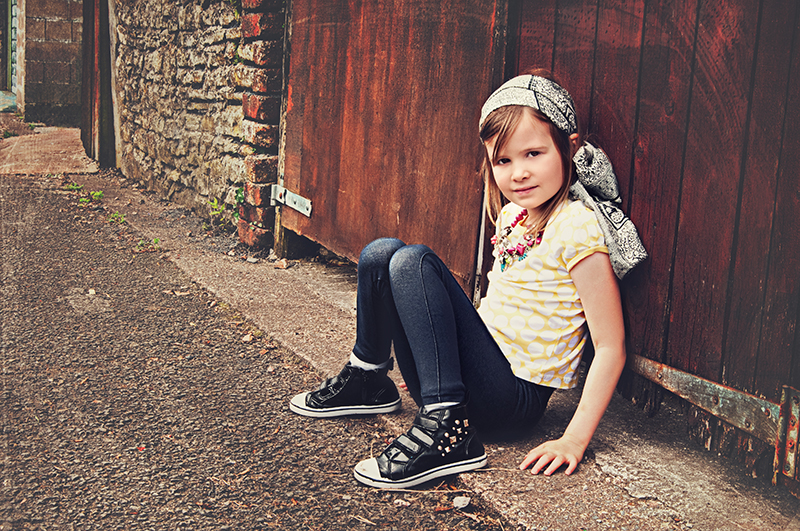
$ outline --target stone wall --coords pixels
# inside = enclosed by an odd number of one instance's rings
[[[25,4],[25,90],[24,114],[27,121],[41,121],[53,125],[66,125],[76,127],[80,126],[81,82],[81,68],[82,10],[83,0],[28,0]]]
[[[245,218],[268,228],[255,244],[268,244],[271,236],[270,211],[253,193],[261,186],[274,181],[275,169],[271,157],[277,157],[278,115],[258,115],[258,121],[243,120],[254,89],[270,92],[280,102],[282,43],[284,11],[283,2],[254,2],[245,0],[245,11],[232,0],[174,2],[170,0],[116,0],[116,58],[115,63],[117,106],[121,152],[118,157],[122,171],[127,177],[141,182],[164,197],[195,209],[201,214],[210,212],[209,201],[216,199],[227,203],[231,215],[237,207],[237,190],[241,188],[250,204],[240,205]],[[260,55],[254,44],[265,34],[278,36],[274,52],[269,61]],[[255,29],[249,25],[255,13],[264,21]],[[251,225],[245,222],[245,237]]]

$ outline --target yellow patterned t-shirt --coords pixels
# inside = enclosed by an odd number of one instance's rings
[[[577,383],[577,370],[587,337],[583,307],[569,272],[579,261],[596,252],[608,252],[603,235],[594,213],[580,202],[568,200],[553,216],[547,225],[541,243],[527,250],[526,258],[516,260],[502,271],[496,253],[493,268],[488,275],[489,285],[488,290],[479,307],[479,313],[510,364],[516,377],[541,385],[565,389],[574,387]],[[508,227],[522,209],[511,202],[502,210],[497,227]],[[522,241],[525,228],[520,224],[511,231],[509,238],[513,244]]]

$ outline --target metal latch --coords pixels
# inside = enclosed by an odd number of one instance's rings
[[[283,204],[296,210],[308,217],[310,217],[312,205],[310,200],[286,189],[282,186],[278,184],[273,184],[271,187],[271,206],[276,206],[277,203]]]
[[[777,478],[778,473],[793,479],[798,479],[798,460],[800,456],[798,449],[800,438],[800,391],[784,385],[782,392],[781,415],[778,423],[777,434],[776,453],[773,468],[774,472],[773,483]]]

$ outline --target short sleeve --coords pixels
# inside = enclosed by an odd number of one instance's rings
[[[594,212],[587,208],[581,202],[573,202],[569,208],[571,214],[565,222],[561,232],[566,236],[563,249],[562,258],[569,272],[578,263],[585,258],[597,252],[608,253],[603,234]]]

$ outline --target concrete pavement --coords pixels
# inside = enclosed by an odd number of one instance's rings
[[[581,466],[573,476],[532,476],[515,468],[528,450],[545,439],[562,433],[579,399],[578,391],[557,392],[545,417],[527,440],[488,443],[489,463],[486,470],[461,476],[461,481],[506,517],[509,525],[527,529],[684,529],[707,530],[723,529],[800,531],[800,501],[703,450],[685,435],[681,410],[668,404],[652,419],[620,397],[615,397]],[[298,262],[283,270],[264,260],[253,263],[199,246],[163,213],[175,206],[153,201],[118,178],[102,177],[83,153],[76,130],[47,129],[40,134],[0,141],[0,173],[48,174],[69,173],[71,179],[93,190],[104,190],[106,206],[125,215],[125,219],[148,239],[158,238],[170,259],[202,286],[217,295],[275,339],[310,362],[325,376],[337,372],[346,358],[355,336],[355,276],[351,267],[331,267],[312,262]],[[415,410],[412,401],[405,395],[403,413],[380,417],[397,435],[406,429]]]

